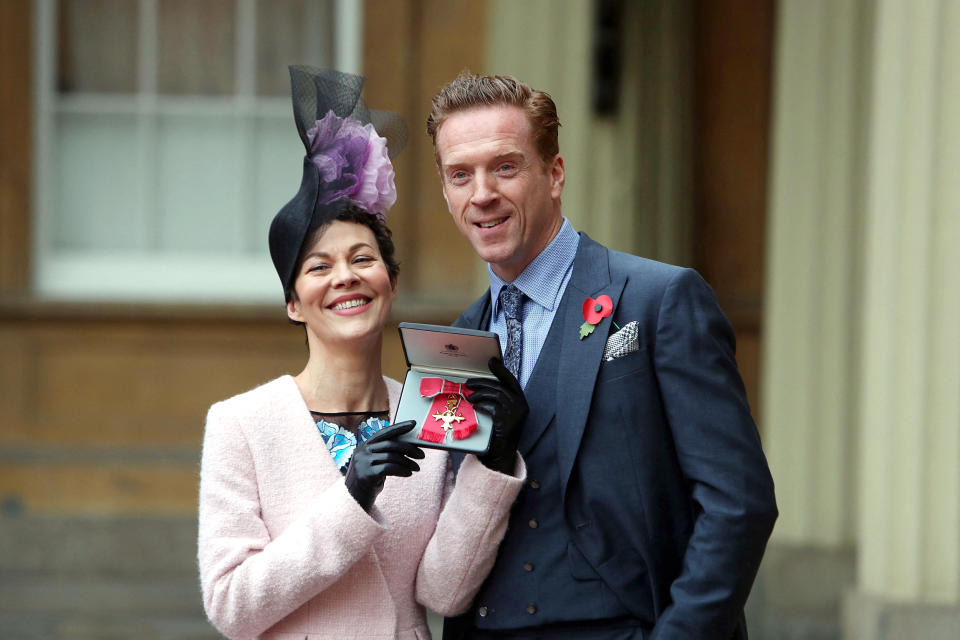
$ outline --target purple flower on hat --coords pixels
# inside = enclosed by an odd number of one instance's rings
[[[307,132],[310,159],[319,169],[321,181],[321,192],[317,201],[323,204],[345,199],[385,221],[385,212],[396,202],[396,190],[394,182],[394,172],[388,153],[385,138],[379,136],[371,124],[364,125],[351,117],[341,118],[331,110]]]

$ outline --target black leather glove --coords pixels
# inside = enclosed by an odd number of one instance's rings
[[[382,488],[387,476],[407,477],[421,468],[412,458],[423,459],[425,454],[419,447],[410,443],[396,441],[395,438],[412,430],[416,425],[416,421],[410,420],[391,425],[377,432],[356,449],[350,462],[345,478],[346,489],[364,510],[369,512]]]
[[[478,459],[489,468],[510,475],[514,473],[517,447],[522,426],[528,416],[529,410],[521,385],[499,358],[491,358],[488,364],[497,381],[486,378],[471,378],[466,381],[466,386],[474,392],[469,398],[470,403],[477,409],[490,415],[493,420],[493,431],[488,452]]]

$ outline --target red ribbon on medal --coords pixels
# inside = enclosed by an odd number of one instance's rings
[[[455,383],[442,378],[422,378],[420,385],[421,396],[433,399],[419,436],[421,440],[442,444],[448,432],[452,433],[454,439],[461,440],[470,436],[477,428],[476,416],[472,404],[466,399],[474,392],[460,383]]]

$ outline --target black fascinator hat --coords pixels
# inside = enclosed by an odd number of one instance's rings
[[[304,241],[310,231],[330,222],[348,206],[369,212],[385,223],[386,212],[396,200],[392,159],[406,143],[407,131],[404,120],[396,113],[368,109],[360,96],[364,81],[363,76],[297,65],[289,67],[294,117],[299,135],[306,151],[301,184],[297,193],[275,216],[269,229],[269,246],[272,259],[286,293],[292,288],[296,263]]]

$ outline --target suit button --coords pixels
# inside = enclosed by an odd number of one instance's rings
[[[525,609],[528,614],[535,614],[537,611],[536,605],[532,604],[528,604]]]
[[[482,606],[478,608],[478,613],[480,617],[486,617],[488,614],[488,610],[486,606]]]
[[[539,482],[535,480],[531,480],[529,484],[529,486],[533,489],[538,489],[540,488],[540,484]]]
[[[528,526],[533,529],[537,529],[539,525],[536,519],[530,519],[528,523]]]
[[[525,571],[529,572],[533,571],[534,567],[534,565],[530,562],[524,562],[522,566]]]

